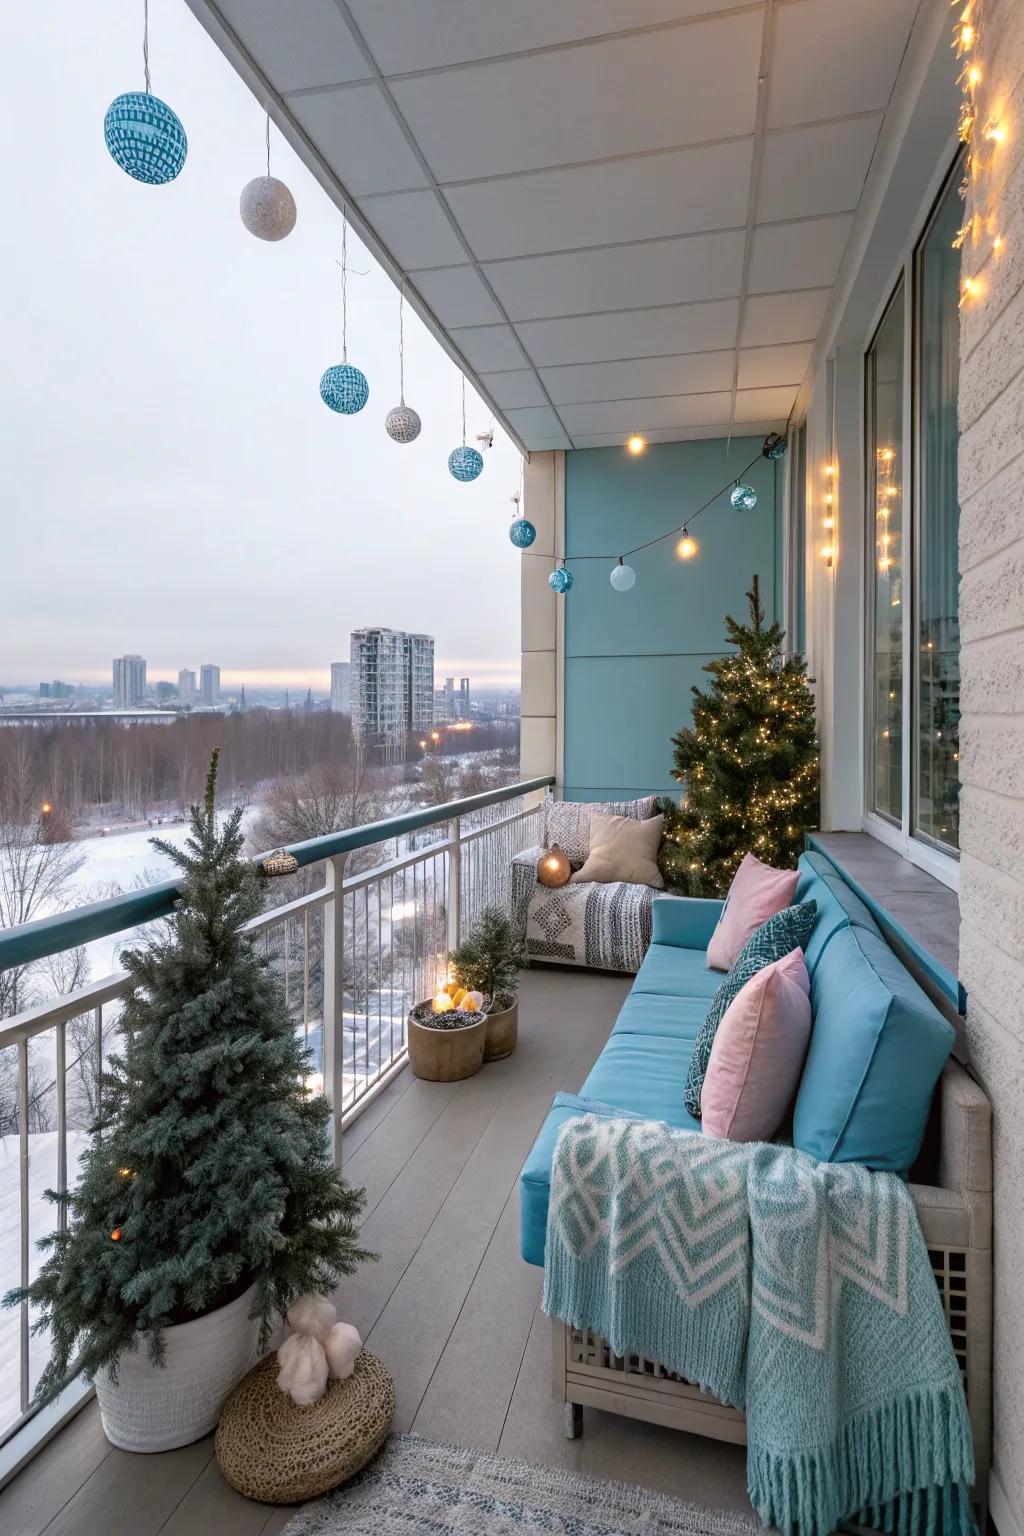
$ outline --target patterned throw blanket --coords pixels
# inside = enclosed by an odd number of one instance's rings
[[[787,1535],[825,1536],[845,1520],[915,1536],[966,1536],[976,1530],[967,1492],[974,1477],[973,1447],[961,1379],[911,1194],[898,1177],[849,1164],[823,1164],[787,1146],[727,1143],[578,1100],[581,1115],[563,1126],[555,1153],[548,1220],[543,1308],[550,1315],[602,1334],[617,1355],[643,1354],[747,1414],[749,1496],[761,1519]]]

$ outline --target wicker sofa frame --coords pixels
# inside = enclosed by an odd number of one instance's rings
[[[910,1184],[963,1377],[973,1434],[977,1469],[975,1499],[983,1512],[987,1505],[987,1476],[991,1458],[992,1250],[992,1169],[991,1106],[985,1093],[956,1060],[948,1062],[936,1095],[937,1131],[937,1184]],[[738,1444],[746,1444],[746,1424],[743,1412],[724,1405],[656,1362],[636,1355],[617,1357],[600,1335],[552,1320],[553,1382],[555,1400],[564,1404],[565,1435],[573,1439],[582,1432],[582,1408],[590,1407]]]

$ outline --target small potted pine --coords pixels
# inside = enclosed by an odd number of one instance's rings
[[[49,1195],[65,1212],[60,1228],[40,1244],[47,1256],[34,1283],[5,1297],[8,1306],[27,1300],[37,1312],[35,1330],[51,1336],[52,1355],[39,1383],[37,1399],[51,1399],[76,1369],[95,1382],[103,1427],[112,1444],[129,1451],[157,1452],[188,1444],[214,1429],[223,1400],[268,1345],[273,1324],[301,1294],[327,1294],[368,1255],[359,1247],[357,1225],[364,1194],[346,1187],[330,1158],[326,1133],[331,1111],[324,1096],[307,1092],[310,1058],[294,1030],[282,988],[244,926],[263,909],[259,873],[243,856],[240,808],[218,829],[215,811],[217,755],[213,753],[203,807],[191,808],[191,835],[184,852],[153,839],[183,872],[182,892],[165,930],[121,956],[134,984],[123,1014],[123,1044],[101,1080],[101,1103],[77,1186],[65,1196]]]
[[[510,918],[499,906],[485,907],[471,930],[449,957],[450,972],[458,986],[483,995],[487,1016],[484,1061],[494,1061],[511,1054],[517,1043],[518,1015],[518,972],[524,961],[523,947]]]

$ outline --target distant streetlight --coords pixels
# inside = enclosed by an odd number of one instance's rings
[[[40,807],[40,811],[43,816],[46,816],[52,813],[53,807],[52,803],[48,801],[43,801]]]
[[[440,741],[440,733],[434,730],[431,734],[431,739],[436,743]]]
[[[425,739],[419,741],[419,746],[421,750],[425,750],[427,746],[427,742]]]

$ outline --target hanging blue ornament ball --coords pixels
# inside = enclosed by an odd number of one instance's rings
[[[785,456],[788,446],[786,439],[778,433],[773,432],[766,437],[762,449],[763,456],[771,461],[775,461]]]
[[[573,573],[563,566],[552,571],[548,579],[549,586],[556,594],[565,594],[570,590],[573,584]]]
[[[480,451],[462,444],[451,453],[448,460],[448,467],[452,477],[461,482],[470,482],[478,478],[484,467],[483,458]]]
[[[509,531],[510,542],[517,548],[522,549],[529,548],[534,542],[536,538],[536,528],[526,517],[517,517],[512,521]]]
[[[368,382],[362,371],[346,363],[332,366],[326,369],[320,381],[320,395],[326,405],[334,411],[348,415],[356,414],[366,405],[369,394]]]
[[[742,511],[752,511],[757,505],[757,494],[751,486],[742,483],[735,486],[730,497],[731,505],[736,509]]]
[[[175,112],[159,98],[148,92],[129,92],[116,97],[107,110],[104,121],[104,135],[107,149],[121,169],[140,182],[157,185],[168,183],[177,177],[184,165],[187,153],[187,136]]]
[[[635,569],[621,561],[611,569],[609,579],[611,585],[616,592],[628,592],[635,585],[636,579]]]

